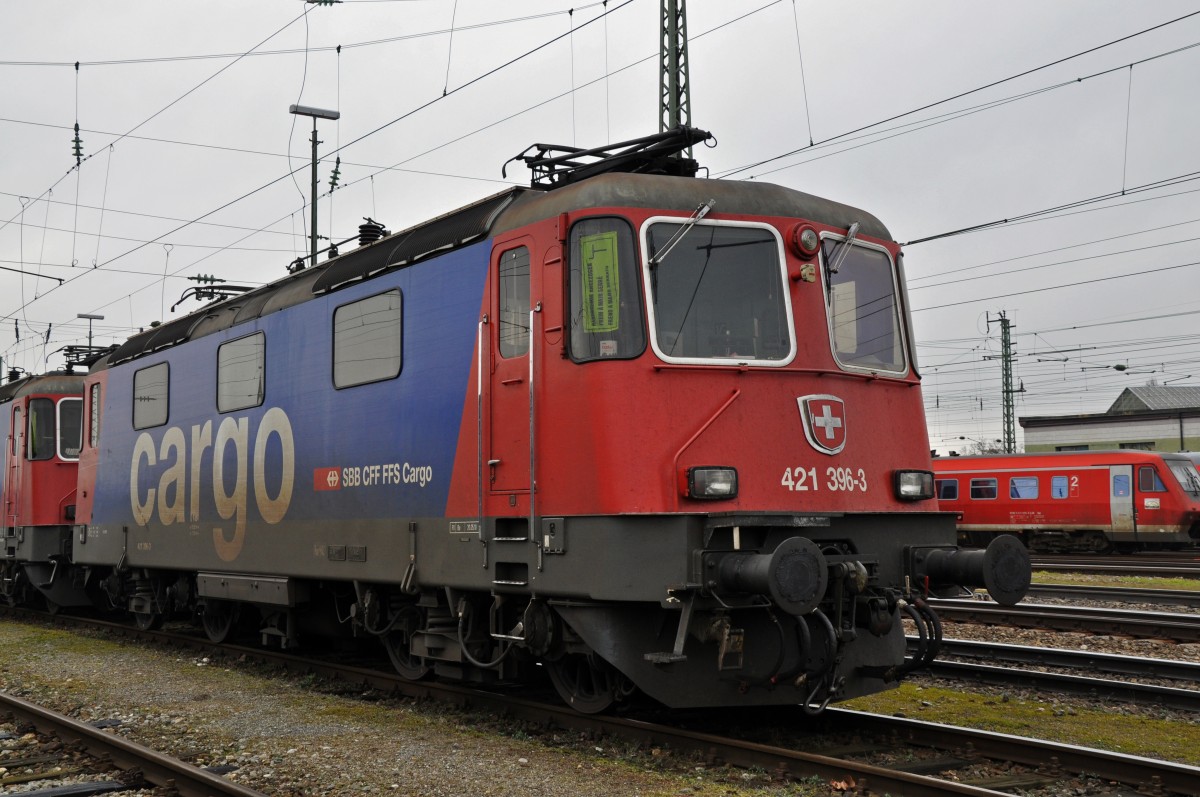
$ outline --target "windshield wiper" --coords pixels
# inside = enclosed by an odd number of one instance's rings
[[[835,254],[828,266],[828,273],[833,274],[837,274],[843,261],[849,252],[851,246],[856,238],[860,226],[859,222],[853,222],[848,229],[845,240],[839,244]]]
[[[689,218],[677,232],[668,241],[660,252],[656,253],[649,261],[649,265],[652,269],[659,265],[687,233],[694,227],[696,223],[707,215],[715,205],[715,198],[710,198],[709,202],[700,204]]]

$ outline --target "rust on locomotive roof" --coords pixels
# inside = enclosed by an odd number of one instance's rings
[[[613,173],[600,175],[550,191],[514,187],[396,233],[253,290],[213,303],[192,313],[133,336],[91,367],[93,372],[161,350],[309,300],[326,293],[520,227],[569,213],[599,208],[645,208],[692,214],[699,198],[716,200],[713,214],[798,218],[841,229],[858,221],[861,235],[892,241],[889,231],[876,216],[848,205],[773,184],[754,181],[730,181],[661,175]]]

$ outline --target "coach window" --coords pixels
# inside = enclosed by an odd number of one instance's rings
[[[401,371],[403,338],[402,333],[402,296],[400,290],[393,290],[336,308],[333,318],[333,382],[337,389],[396,378]]]
[[[1037,477],[1014,477],[1010,479],[1010,498],[1017,499],[1034,499],[1038,498],[1039,492],[1039,485]]]
[[[572,226],[568,255],[568,287],[570,299],[570,357],[576,362],[604,359],[624,359],[640,356],[645,349],[646,339],[633,236],[629,223],[617,217],[583,219]]]
[[[938,479],[934,481],[938,500],[957,500],[959,493],[957,479]]]
[[[133,379],[133,424],[135,429],[142,429],[165,424],[168,418],[169,398],[169,366],[166,362],[135,372]]]
[[[1123,474],[1119,474],[1112,477],[1112,493],[1114,497],[1126,497],[1130,496],[1130,476]]]
[[[1068,497],[1068,476],[1053,476],[1051,484],[1051,497],[1054,499],[1063,499]]]
[[[55,455],[55,409],[53,400],[44,398],[30,399],[28,406],[28,426],[26,436],[26,457],[30,460],[49,460]]]
[[[228,412],[262,405],[264,399],[265,371],[265,334],[260,332],[249,336],[230,341],[218,347],[217,384],[217,412]]]
[[[892,260],[885,250],[856,243],[845,252],[844,240],[836,237],[823,238],[821,258],[826,285],[828,312],[834,353],[840,365],[877,371],[903,372],[906,367]]]
[[[94,448],[98,446],[98,442],[100,418],[100,401],[101,387],[99,383],[95,383],[90,387],[89,408],[89,432],[88,439],[90,447]]]
[[[78,460],[82,437],[82,399],[76,398],[67,398],[59,401],[58,406],[58,458],[65,460]]]
[[[996,499],[998,495],[998,480],[994,478],[980,478],[978,479],[971,479],[970,486],[970,495],[971,499]]]
[[[1153,466],[1140,466],[1138,473],[1138,489],[1142,492],[1165,492],[1166,488]]]
[[[520,247],[501,253],[499,265],[499,350],[502,357],[507,358],[522,356],[528,352],[530,336],[530,257],[527,247]]]

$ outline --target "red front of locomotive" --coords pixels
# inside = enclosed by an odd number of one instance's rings
[[[936,635],[937,622],[921,599],[931,591],[985,585],[1005,603],[1019,600],[1028,584],[1028,558],[1018,544],[970,554],[956,550],[954,516],[939,511],[934,495],[919,379],[913,360],[897,246],[878,219],[851,207],[770,185],[655,176],[605,175],[515,206],[493,238],[489,284],[481,316],[475,401],[467,400],[459,446],[447,515],[478,518],[497,590],[523,590],[546,600],[565,630],[561,649],[546,641],[559,691],[574,705],[602,706],[580,685],[608,679],[594,664],[605,660],[649,695],[672,706],[791,701],[813,706],[877,690],[933,656],[931,647],[906,663],[902,616],[917,620],[923,639]]]
[[[590,207],[495,240],[494,252],[531,249],[533,314],[521,307],[512,328],[533,327],[532,362],[495,353],[490,391],[490,491],[510,485],[524,513],[529,481],[536,480],[536,514],[611,515],[666,513],[790,513],[935,512],[919,377],[913,364],[896,260],[900,250],[877,219],[848,207],[823,203],[844,211],[842,226],[801,218],[737,212],[758,187],[713,182],[705,187],[723,195],[703,214],[642,207]],[[528,380],[533,384],[533,429],[500,420],[525,416]],[[502,286],[491,309],[502,326],[506,317]],[[534,437],[532,469],[527,451]]]
[[[0,504],[3,508],[0,595],[11,600],[22,600],[37,589],[58,606],[83,605],[86,601],[73,588],[54,579],[55,569],[69,560],[71,544],[70,531],[75,512],[77,467],[80,445],[82,376],[61,372],[23,378],[0,388],[0,430],[4,430],[3,476],[0,480]]]

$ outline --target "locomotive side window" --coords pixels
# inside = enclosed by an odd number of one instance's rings
[[[994,478],[979,478],[970,480],[970,495],[971,499],[996,499],[998,495],[998,480]]]
[[[1017,499],[1034,499],[1038,498],[1039,492],[1039,485],[1037,477],[1014,477],[1010,479],[1010,498]]]
[[[939,500],[957,500],[959,495],[958,483],[957,479],[936,479],[935,482],[936,493]]]
[[[509,358],[521,356],[529,351],[530,276],[530,256],[527,247],[519,247],[501,254],[499,268],[499,349],[502,357]]]
[[[1068,476],[1053,476],[1051,483],[1051,497],[1054,499],[1063,499],[1068,497]]]
[[[53,458],[56,449],[55,432],[55,409],[53,400],[44,398],[30,399],[28,406],[26,442],[26,457],[30,460],[47,460]]]
[[[260,332],[249,336],[227,342],[218,347],[217,380],[217,407],[219,412],[227,412],[261,405],[264,399],[265,347],[265,334]]]
[[[402,331],[402,295],[398,289],[387,292],[339,307],[335,310],[333,320],[333,379],[336,389],[396,378],[401,371],[403,342]]]
[[[1138,489],[1142,492],[1165,492],[1166,488],[1153,466],[1141,466],[1138,471]]]
[[[603,217],[582,220],[572,226],[568,260],[568,287],[570,298],[570,356],[576,362],[603,359],[638,357],[644,350],[646,341],[633,235],[628,223],[619,218]]]
[[[902,372],[906,367],[892,260],[886,251],[855,243],[844,253],[844,240],[826,237],[822,242],[822,258],[827,286],[828,313],[834,354],[841,365],[855,368]],[[837,266],[836,273],[829,270],[835,262]]]
[[[67,398],[59,401],[58,406],[58,444],[57,453],[59,458],[65,460],[78,460],[82,439],[82,399],[76,398]]]
[[[99,382],[92,385],[90,389],[89,424],[89,434],[88,438],[90,447],[94,448],[98,446],[98,442],[100,418],[100,402],[101,388]]]
[[[133,425],[135,429],[143,429],[165,424],[168,418],[169,396],[169,366],[166,362],[135,372],[133,379]]]
[[[778,238],[772,228],[715,223],[682,224],[658,222],[646,228],[647,276],[656,351],[666,360],[710,362],[716,360],[781,365],[791,360],[794,352],[794,336]]]

